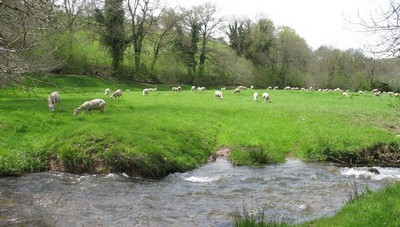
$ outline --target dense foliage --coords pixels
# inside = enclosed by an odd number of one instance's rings
[[[340,88],[353,91],[377,88],[384,91],[399,91],[400,83],[398,75],[399,65],[397,59],[382,59],[372,58],[361,50],[350,49],[342,50],[324,45],[313,51],[303,38],[298,35],[294,29],[285,26],[276,27],[270,19],[263,17],[253,20],[246,18],[228,20],[217,16],[216,6],[208,3],[187,9],[169,9],[151,0],[106,0],[103,5],[98,2],[85,0],[56,2],[53,6],[41,0],[35,0],[36,5],[23,0],[17,8],[14,1],[4,1],[0,3],[2,18],[0,22],[5,32],[0,44],[0,51],[7,62],[1,69],[2,85],[16,82],[8,79],[25,72],[51,69],[55,72],[121,77],[135,81],[184,83],[204,86],[217,85],[254,85],[258,87],[277,86],[282,87],[287,86],[323,88]],[[45,35],[38,36],[36,24],[46,31]],[[19,21],[26,21],[35,17],[24,29]],[[16,17],[8,24],[7,18]],[[41,21],[37,18],[49,18]],[[41,7],[47,10],[39,11]]]

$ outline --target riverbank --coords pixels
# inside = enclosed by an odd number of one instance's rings
[[[227,147],[231,150],[230,159],[234,165],[260,165],[283,162],[288,155],[305,160],[328,161],[351,165],[388,164],[383,161],[390,160],[394,165],[398,161],[399,145],[399,126],[397,109],[392,107],[400,105],[398,99],[385,94],[378,98],[371,93],[360,95],[354,92],[345,97],[335,92],[269,90],[273,103],[254,102],[251,97],[254,92],[263,93],[266,89],[245,90],[240,94],[232,94],[231,90],[224,91],[224,100],[215,99],[213,87],[203,92],[190,91],[190,86],[182,86],[182,92],[171,92],[172,85],[162,85],[140,84],[79,76],[53,76],[49,75],[44,78],[44,83],[35,82],[34,88],[30,91],[11,88],[0,90],[0,131],[2,135],[0,139],[0,175],[4,176],[52,169],[75,173],[96,173],[123,172],[130,175],[154,178],[164,177],[171,173],[188,171],[204,164],[211,155],[222,147]],[[106,102],[105,115],[96,110],[86,115],[73,116],[73,110],[84,102],[94,98],[103,98]],[[47,107],[47,95],[54,90],[60,91],[63,102],[51,113]],[[105,87],[123,90],[122,100],[111,99],[103,94]],[[158,88],[146,96],[141,95],[144,87]]]

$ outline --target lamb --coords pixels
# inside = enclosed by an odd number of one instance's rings
[[[265,92],[262,94],[263,101],[266,102],[266,101],[271,102],[272,101],[269,94]]]
[[[181,87],[179,86],[177,87],[172,87],[172,91],[179,92],[181,92]]]
[[[253,95],[253,99],[254,101],[258,101],[258,98],[259,96],[257,92],[256,91]]]
[[[54,112],[55,110],[55,105],[56,103],[60,104],[61,100],[60,94],[57,92],[53,92],[49,95],[48,96],[48,107],[51,112]]]
[[[110,97],[111,100],[113,97],[117,99],[120,99],[118,98],[122,99],[122,91],[123,90],[119,89],[114,92],[113,93]]]
[[[221,99],[222,101],[223,97],[223,93],[220,91],[215,91],[215,97]]]
[[[142,91],[143,95],[143,96],[147,96],[150,90],[147,88],[143,89],[143,93]]]
[[[235,88],[237,89],[233,90],[232,94],[237,93],[239,93],[240,95],[241,89]]]
[[[241,90],[247,89],[247,87],[243,86],[238,86],[232,93],[232,94],[237,93],[239,93],[240,95]]]
[[[105,95],[107,95],[112,91],[108,88],[106,88],[104,94]]]
[[[81,106],[80,106],[74,110],[74,114],[75,116],[79,114],[81,110],[85,110],[85,115],[88,111],[89,112],[92,110],[100,110],[100,111],[103,115],[106,102],[102,99],[94,99],[92,100],[84,102]]]

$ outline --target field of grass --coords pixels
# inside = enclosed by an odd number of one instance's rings
[[[261,94],[265,90],[246,90],[239,94],[234,94],[229,90],[224,91],[224,100],[213,98],[214,90],[210,88],[203,92],[191,92],[189,86],[183,86],[183,91],[179,93],[170,91],[171,85],[149,85],[99,79],[77,76],[46,76],[47,83],[35,82],[36,88],[28,93],[16,88],[0,89],[0,175],[46,170],[50,167],[75,173],[88,172],[121,172],[148,177],[162,177],[172,172],[189,170],[204,164],[209,156],[222,147],[228,147],[232,150],[231,158],[233,163],[240,165],[254,165],[281,162],[288,156],[314,160],[327,160],[328,156],[343,158],[374,147],[378,144],[399,145],[400,124],[395,106],[399,105],[400,100],[385,94],[378,98],[370,93],[363,95],[351,93],[349,97],[344,97],[339,93],[331,92],[271,90],[272,103],[254,102],[251,95],[255,91]],[[84,102],[94,98],[103,98],[107,103],[104,116],[98,111],[73,117],[73,110]],[[55,112],[49,112],[47,105],[47,95],[56,89],[61,92],[62,102]],[[104,96],[103,91],[107,86],[114,90],[120,88],[124,91],[122,100],[117,100]],[[158,91],[152,92],[147,96],[143,96],[141,92],[144,87],[157,87]]]

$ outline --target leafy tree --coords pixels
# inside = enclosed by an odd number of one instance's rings
[[[124,27],[124,17],[123,0],[106,0],[104,7],[104,15],[101,10],[97,8],[95,13],[96,21],[101,24],[103,28],[100,33],[101,38],[100,40],[103,45],[108,49],[112,57],[112,65],[114,70],[116,71],[120,70],[120,65],[123,60],[127,42],[126,39]]]
[[[130,21],[131,35],[129,39],[133,46],[134,54],[135,70],[138,74],[141,67],[141,59],[143,48],[143,44],[144,40],[148,33],[152,25],[156,20],[155,12],[158,7],[158,1],[154,2],[154,4],[149,0],[132,0],[128,0],[128,4],[127,4],[129,12],[130,17]]]
[[[292,28],[288,27],[281,27],[279,30],[275,45],[274,46],[274,54],[275,68],[277,75],[277,79],[275,84],[282,87],[287,85],[296,86],[306,86],[306,79],[304,76],[308,67],[308,62],[310,58],[311,51],[303,38],[300,37]]]
[[[231,48],[235,50],[237,55],[241,57],[244,53],[245,49],[245,44],[246,40],[249,40],[251,31],[250,30],[250,24],[251,24],[250,20],[246,19],[238,20],[239,19],[234,19],[233,23],[228,25],[228,30],[227,34],[229,39],[230,45]]]

